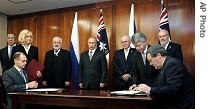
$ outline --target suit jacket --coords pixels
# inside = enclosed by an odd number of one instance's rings
[[[166,50],[169,57],[170,56],[176,58],[182,61],[183,63],[183,56],[181,46],[180,44],[169,42],[168,46]]]
[[[114,73],[115,71],[116,81],[116,86],[123,86],[127,84],[131,84],[129,85],[133,84],[131,83],[131,79],[130,78],[127,82],[122,79],[122,75],[127,74],[131,74],[132,66],[132,56],[135,51],[136,51],[135,48],[130,48],[127,58],[126,60],[125,58],[124,49],[121,49],[115,52],[113,59]]]
[[[45,68],[43,74],[43,81],[47,81],[47,87],[61,88],[65,88],[65,81],[69,81],[70,83],[71,77],[71,70],[72,68],[71,63],[70,52],[66,50],[62,49],[60,49],[60,51],[57,57],[54,53],[54,50],[47,51],[45,57],[44,64]]]
[[[26,83],[24,79],[18,70],[14,67],[13,67],[3,73],[2,78],[3,83],[6,90],[6,92],[18,92],[26,90],[26,85],[29,81],[28,76],[26,72],[26,71],[23,70],[23,73],[25,77],[26,81]],[[8,94],[7,97],[7,109],[11,109],[11,102],[12,104],[11,98]]]
[[[93,89],[100,89],[100,83],[102,83],[106,84],[107,82],[107,63],[106,58],[104,52],[95,51],[95,53],[93,55],[91,61],[89,58],[88,51],[84,51],[86,52],[81,53],[79,65],[79,69],[78,82],[83,84],[84,89],[85,89],[89,86]]]
[[[132,70],[131,74],[132,78],[132,82],[133,84],[137,84],[137,85],[141,83],[143,83],[149,85],[153,83],[155,79],[157,74],[158,74],[158,72],[154,67],[150,65],[149,61],[148,61],[146,57],[146,66],[145,66],[143,61],[141,52],[136,51],[133,55],[132,60]],[[150,46],[151,45],[148,45],[148,49]]]
[[[20,44],[14,47],[13,48],[12,52],[12,56],[17,52],[21,52],[25,54],[27,58],[28,62],[27,61],[27,66],[31,61],[33,59],[34,59],[38,61],[38,47],[36,47],[32,45],[30,47],[28,54],[26,52],[23,46],[21,45],[23,44]]]
[[[196,106],[194,105],[195,101],[195,88],[190,74],[186,66],[179,60],[175,58],[168,56],[167,56],[163,64],[162,68],[150,91],[151,94],[155,95],[155,99],[157,103],[157,107],[159,103],[161,109],[169,108],[178,109],[192,109],[192,106]]]
[[[1,49],[0,52],[0,58],[1,64],[3,71],[2,69],[2,73],[9,69],[13,67],[13,63],[14,63],[12,58],[10,59],[9,60],[8,53],[8,47],[5,47]]]

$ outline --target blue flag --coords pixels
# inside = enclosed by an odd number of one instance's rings
[[[105,25],[103,21],[102,8],[100,10],[100,15],[98,28],[97,35],[97,46],[98,44],[97,50],[104,52],[106,56],[109,52],[109,48],[107,36]]]

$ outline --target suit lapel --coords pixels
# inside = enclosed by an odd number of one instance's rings
[[[25,82],[24,78],[22,76],[18,70],[14,67],[13,68],[13,69],[16,75],[19,79],[25,83],[28,81]],[[26,76],[25,77],[26,79]]]
[[[89,51],[88,54],[88,58],[89,60],[92,61],[95,57],[96,55],[97,57],[97,52],[96,50],[93,54],[92,58],[91,59],[91,60],[89,58]]]

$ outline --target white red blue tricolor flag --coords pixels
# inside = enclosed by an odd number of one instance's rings
[[[78,76],[79,60],[80,56],[79,51],[79,41],[78,28],[77,17],[77,13],[76,11],[74,20],[73,25],[71,37],[70,50],[71,61],[72,67],[72,71],[70,89],[78,89]]]

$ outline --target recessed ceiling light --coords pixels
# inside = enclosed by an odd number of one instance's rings
[[[33,1],[31,0],[7,0],[9,1],[16,4],[24,2]]]

